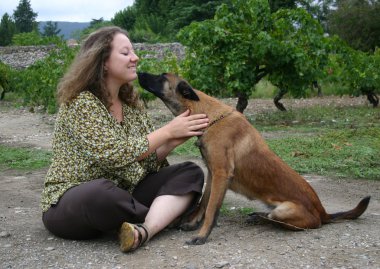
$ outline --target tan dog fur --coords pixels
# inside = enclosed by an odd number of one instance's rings
[[[208,170],[208,175],[205,190],[199,206],[188,222],[181,226],[185,229],[192,230],[197,228],[203,219],[203,224],[197,236],[193,237],[188,243],[193,244],[204,244],[215,223],[227,189],[232,190],[243,195],[249,199],[259,199],[272,208],[269,214],[259,213],[253,214],[253,218],[263,218],[277,223],[286,228],[295,230],[319,228],[323,224],[339,219],[354,219],[360,216],[367,208],[370,197],[364,198],[353,210],[332,214],[327,214],[321,202],[313,188],[303,178],[276,155],[268,146],[260,134],[247,120],[244,115],[214,98],[194,89],[184,79],[172,74],[163,74],[157,76],[145,73],[139,73],[139,80],[142,87],[160,97],[174,115],[178,115],[190,108],[192,114],[201,113],[206,113],[210,121],[210,125],[199,138],[197,142]]]

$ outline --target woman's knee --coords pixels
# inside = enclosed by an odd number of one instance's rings
[[[204,174],[203,170],[200,166],[195,163],[190,161],[187,161],[183,163],[184,166],[191,171],[192,171],[193,178],[199,182],[199,184],[203,185],[204,183]]]

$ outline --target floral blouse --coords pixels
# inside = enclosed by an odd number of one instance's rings
[[[132,192],[137,183],[149,173],[157,171],[160,167],[168,165],[167,161],[159,163],[155,152],[139,162],[135,159],[148,150],[149,146],[147,135],[154,130],[146,112],[142,110],[123,104],[123,124],[118,123],[98,98],[88,91],[84,91],[68,105],[62,105],[58,114],[54,132],[53,145],[53,159],[45,180],[41,201],[41,209],[46,212],[52,204],[56,204],[65,191],[84,182],[100,178],[105,178],[111,180],[120,187]]]

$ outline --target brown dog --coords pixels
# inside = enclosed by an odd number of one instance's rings
[[[174,115],[178,115],[189,109],[194,113],[205,113],[211,122],[197,142],[208,169],[208,176],[204,194],[197,210],[182,227],[189,230],[196,229],[203,219],[203,224],[197,236],[192,238],[189,244],[204,244],[215,223],[227,189],[230,189],[245,196],[249,199],[257,198],[273,208],[270,213],[255,213],[252,217],[278,223],[285,228],[296,230],[320,228],[322,224],[329,223],[341,219],[356,219],[366,210],[370,200],[369,196],[361,200],[357,207],[349,211],[330,214],[326,212],[313,188],[302,177],[271,151],[259,133],[246,119],[243,115],[232,108],[209,96],[192,88],[184,79],[172,74],[153,75],[146,73],[138,73],[139,82],[142,87],[154,94],[162,100]]]

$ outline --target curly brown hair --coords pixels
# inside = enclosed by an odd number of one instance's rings
[[[112,26],[103,27],[92,33],[85,39],[79,51],[69,69],[62,78],[58,85],[58,91],[57,95],[59,104],[68,104],[82,92],[87,90],[91,92],[100,99],[100,100],[108,109],[111,105],[110,97],[108,91],[106,90],[104,64],[110,56],[112,48],[111,43],[115,35],[119,33],[126,35],[128,38],[128,32],[120,27]],[[122,85],[119,91],[119,96],[123,102],[130,106],[137,107],[141,107],[137,92],[131,83],[127,83]]]

